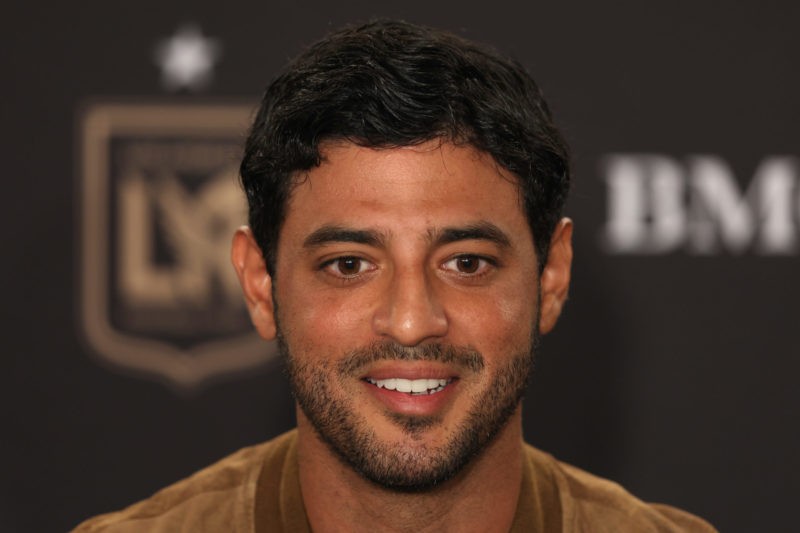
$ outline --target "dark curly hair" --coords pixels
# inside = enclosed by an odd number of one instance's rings
[[[386,148],[414,145],[435,139],[468,144],[491,155],[497,163],[518,177],[527,218],[533,234],[541,269],[545,263],[551,235],[560,217],[570,184],[569,147],[553,124],[551,114],[538,86],[519,63],[452,34],[400,21],[377,21],[336,31],[301,54],[268,86],[246,143],[240,174],[249,205],[249,223],[273,277],[280,228],[284,220],[287,201],[300,173],[321,164],[320,146],[324,141],[345,140],[365,147]]]

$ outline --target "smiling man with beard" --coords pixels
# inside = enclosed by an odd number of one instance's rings
[[[703,520],[666,505],[644,503],[615,484],[562,463],[522,442],[521,399],[532,369],[538,336],[553,329],[567,296],[570,278],[572,222],[561,215],[569,184],[568,150],[536,85],[523,68],[489,50],[446,33],[400,22],[383,21],[338,31],[304,52],[268,87],[248,139],[240,172],[250,206],[249,225],[235,234],[232,255],[254,326],[264,339],[277,339],[297,403],[297,429],[266,443],[243,450],[129,508],[85,522],[80,531],[543,531],[713,531]]]

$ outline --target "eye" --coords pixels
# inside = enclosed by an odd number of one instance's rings
[[[336,276],[347,278],[354,277],[363,273],[374,269],[375,265],[364,259],[354,256],[345,256],[333,259],[323,264],[323,269]]]
[[[480,275],[484,273],[495,264],[486,258],[475,255],[460,255],[450,259],[442,265],[443,270],[451,271],[461,275],[465,275],[469,276]]]

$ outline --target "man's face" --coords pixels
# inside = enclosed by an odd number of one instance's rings
[[[420,491],[454,475],[485,447],[516,411],[532,364],[539,307],[539,282],[535,249],[514,177],[506,174],[490,157],[469,147],[431,142],[419,146],[375,150],[347,143],[329,144],[323,152],[324,163],[310,171],[292,193],[280,235],[274,280],[275,324],[300,409],[299,425],[309,422],[332,451],[367,478],[389,488]],[[251,307],[254,321],[264,336],[264,319]]]

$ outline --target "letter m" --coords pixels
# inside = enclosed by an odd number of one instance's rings
[[[742,193],[728,165],[722,159],[712,156],[694,156],[689,159],[690,193],[690,211],[687,243],[692,251],[703,254],[713,254],[724,248],[733,253],[742,253],[752,246],[756,252],[763,254],[792,254],[796,248],[796,230],[793,214],[794,200],[793,196],[798,166],[796,158],[788,157],[769,157],[758,166],[746,192]]]

